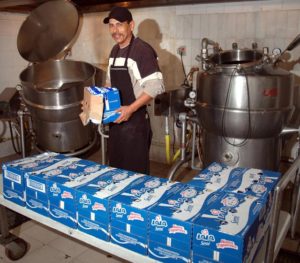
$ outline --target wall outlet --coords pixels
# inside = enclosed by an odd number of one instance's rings
[[[186,54],[186,46],[180,46],[179,48],[178,46],[177,53],[181,56],[185,56]]]

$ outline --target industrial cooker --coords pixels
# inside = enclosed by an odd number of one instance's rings
[[[66,54],[77,37],[78,29],[80,25],[80,16],[75,6],[68,1],[61,0],[46,2],[31,12],[20,28],[17,40],[17,45],[20,55],[25,59],[31,63],[28,67],[21,72],[20,77],[22,88],[22,93],[24,101],[32,116],[33,126],[37,147],[42,150],[48,150],[56,152],[75,154],[83,152],[91,147],[91,142],[95,142],[95,133],[91,124],[83,126],[79,117],[81,110],[81,101],[83,98],[83,90],[85,86],[94,85],[95,67],[85,62],[62,59]]]
[[[255,43],[252,49],[239,49],[235,43],[232,50],[222,51],[217,42],[204,38],[202,42],[201,58],[203,71],[198,73],[196,83],[197,98],[196,105],[197,117],[204,131],[203,140],[203,161],[205,166],[214,161],[225,163],[229,165],[277,170],[280,162],[281,148],[281,136],[294,110],[293,99],[294,94],[293,75],[277,66],[279,59],[276,55],[272,57],[268,53],[268,49],[258,50]],[[299,42],[299,35],[289,46],[287,50],[293,49]],[[213,45],[213,54],[208,54],[208,45]]]

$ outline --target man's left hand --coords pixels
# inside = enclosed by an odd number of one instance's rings
[[[114,121],[114,123],[121,123],[125,121],[128,121],[131,116],[133,113],[134,112],[130,106],[123,106],[117,110],[115,111],[117,112],[121,113],[120,114],[119,118]]]

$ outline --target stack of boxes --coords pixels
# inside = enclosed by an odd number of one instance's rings
[[[144,180],[145,175],[123,170],[109,167],[110,170],[105,173],[101,176],[78,188],[76,192],[78,219],[78,229],[86,233],[103,240],[108,241],[110,237],[110,198],[111,198],[124,190],[139,183]]]
[[[202,187],[197,187],[190,185],[186,185],[182,190],[166,199],[149,210],[149,256],[157,260],[162,260],[165,262],[174,262],[174,260],[181,262],[188,262],[191,256],[193,225],[193,221],[199,214],[203,208],[211,204],[217,200],[219,193],[216,191]]]
[[[149,176],[106,166],[77,158],[53,153],[46,153],[9,163],[3,165],[4,177],[4,198],[23,206],[26,204],[29,209],[49,217],[66,225],[106,241],[110,241],[133,251],[163,262],[222,262],[235,261],[240,262],[251,261],[261,242],[269,224],[272,201],[272,193],[280,177],[279,173],[254,169],[232,167],[217,163],[213,163],[187,183],[171,183],[166,179]]]
[[[200,181],[205,182],[204,178],[230,178],[222,189],[222,194],[217,201],[203,210],[198,218],[194,221],[193,244],[193,262],[202,262],[203,260],[209,262],[226,262],[235,261],[239,262],[252,261],[257,250],[269,225],[273,191],[280,178],[280,173],[256,169],[238,168],[228,167],[217,163],[213,163],[188,183],[194,185],[198,185]],[[228,177],[228,169],[231,169],[231,175]]]
[[[25,181],[25,174],[29,172],[37,172],[42,169],[52,165],[54,163],[64,158],[64,156],[56,153],[45,153],[33,156],[3,164],[3,192],[4,198],[21,206],[26,206]],[[46,188],[40,187],[37,183],[36,187],[39,188],[39,192],[46,193]],[[29,208],[32,206],[40,206],[34,203],[29,204]],[[29,189],[33,186],[35,182],[29,183]]]
[[[169,180],[162,178],[157,178],[149,176],[145,176],[139,183],[134,185],[112,198],[111,203],[111,236],[112,242],[139,253],[145,255],[148,253],[148,209],[157,204],[163,202],[163,200],[183,189],[183,185],[179,183],[172,183],[167,181]]]

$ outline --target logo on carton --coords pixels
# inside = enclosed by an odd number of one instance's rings
[[[157,215],[154,220],[153,218],[151,221],[151,225],[154,226],[156,231],[164,231],[162,230],[168,226],[168,225],[166,220],[163,220],[161,216],[159,215]]]
[[[169,228],[169,232],[170,234],[174,234],[178,233],[187,234],[187,230],[184,230],[186,229],[182,226],[181,226],[174,224],[173,226]]]
[[[61,196],[63,199],[68,199],[66,198],[73,199],[73,194],[72,196],[71,192],[68,191],[64,191]]]
[[[99,165],[94,165],[96,166],[91,166],[84,169],[84,172],[89,173],[98,172],[96,171],[100,170],[101,166]]]
[[[230,195],[226,196],[224,199],[223,198],[221,202],[224,206],[229,207],[234,207],[238,205],[239,203],[239,202],[238,198],[232,195]]]
[[[267,189],[264,185],[260,184],[255,184],[251,186],[251,189],[254,193],[259,194],[264,194],[262,193],[266,192]]]
[[[55,195],[57,195],[61,193],[61,191],[59,187],[58,187],[56,183],[54,183],[50,188],[50,192],[54,194]]]
[[[95,211],[106,211],[106,209],[103,204],[97,202],[96,201],[92,207],[92,210]]]
[[[215,238],[214,235],[210,234],[208,230],[209,229],[205,229],[201,230],[201,232],[196,234],[196,240],[197,240],[201,241],[201,245],[205,246],[209,246],[210,244],[210,242],[215,242]]]
[[[220,249],[230,248],[233,249],[238,250],[238,246],[232,241],[231,240],[221,239],[222,240],[218,243],[217,244],[217,248]]]
[[[127,217],[129,221],[139,220],[140,221],[144,221],[144,219],[141,215],[141,214],[133,212],[131,212]]]
[[[113,207],[112,212],[116,214],[116,217],[123,217],[123,215],[127,214],[127,212],[125,208],[123,208],[121,203],[117,203],[116,206]]]
[[[87,195],[85,194],[84,193],[80,199],[79,198],[79,203],[86,207],[87,206],[91,205],[91,201],[88,197],[87,199]]]

